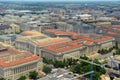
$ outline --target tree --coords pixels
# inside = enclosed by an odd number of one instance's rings
[[[118,49],[118,42],[116,40],[115,44],[115,48]]]
[[[104,49],[98,50],[98,53],[102,54],[106,54],[112,51],[113,49],[114,48],[110,48],[108,49]]]
[[[32,79],[36,79],[38,75],[38,72],[34,71],[31,71],[29,74],[29,78]]]
[[[80,61],[80,63],[83,67],[84,66],[86,65],[86,67],[89,63],[82,61]],[[90,59],[86,56],[80,56],[80,59],[88,60]]]
[[[82,68],[81,64],[77,64],[75,67],[75,69],[74,69],[76,73],[81,74],[82,72]]]
[[[118,55],[120,54],[120,49],[117,49],[116,52],[117,56]]]
[[[43,57],[43,62],[47,64],[53,64],[53,61],[51,60],[49,60]]]
[[[51,68],[47,66],[43,66],[43,72],[48,73],[49,73],[53,70]]]
[[[70,59],[67,59],[68,65],[72,65],[72,58],[68,58]]]
[[[93,80],[100,80],[100,76],[101,76],[99,72],[95,71],[93,74]]]
[[[101,50],[98,50],[98,53],[101,53]]]
[[[81,59],[87,60],[90,59],[86,56],[80,56]]]
[[[113,48],[114,47],[109,48],[108,52],[109,51],[110,53],[113,49]]]
[[[62,61],[56,61],[58,60],[54,61],[54,62],[53,64],[55,68],[64,68],[65,67]]]
[[[69,66],[69,62],[68,61],[64,59],[63,62],[64,66],[67,67]]]
[[[4,78],[0,78],[0,80],[7,80]]]
[[[91,67],[91,64],[87,63],[83,61],[81,61],[81,62],[75,65],[70,67],[70,70],[75,73],[82,74],[83,74],[90,71]],[[93,77],[93,80],[100,80],[100,77],[101,75],[106,73],[105,69],[95,65],[93,65],[94,73],[92,73]],[[98,59],[95,59],[93,62],[97,64],[103,65],[99,62],[99,60]],[[85,57],[79,57],[82,59],[86,60],[91,61],[88,57],[84,56]],[[90,74],[85,76],[88,78],[90,77]]]
[[[71,66],[70,69],[73,73],[76,73],[81,74],[81,70],[82,70],[81,64],[76,64],[78,65]]]
[[[91,64],[86,65],[88,66],[83,66],[81,71],[85,73],[89,72],[91,67]]]
[[[22,76],[17,80],[26,80],[26,76]]]
[[[100,80],[100,78],[101,74],[99,72],[95,71],[92,73],[92,80]],[[85,77],[90,78],[91,74],[87,74],[89,75],[85,75]]]

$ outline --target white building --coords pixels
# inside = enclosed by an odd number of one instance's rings
[[[21,76],[26,76],[24,75],[28,76],[30,71],[38,71],[42,69],[42,60],[40,56],[34,55],[31,53],[25,52],[21,52],[13,48],[8,48],[2,47],[4,48],[0,48],[0,77],[2,77],[6,79],[7,80],[16,80]]]
[[[61,60],[69,58],[73,58],[78,59],[81,57],[79,56],[85,55],[86,51],[86,49],[84,45],[72,42],[64,42],[64,43],[49,45],[51,46],[44,47],[44,48],[41,53],[41,56],[46,58],[48,59],[57,60],[55,59],[60,60]]]

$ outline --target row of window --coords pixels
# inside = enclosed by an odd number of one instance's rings
[[[12,69],[10,69],[6,71],[5,72],[5,76],[8,76],[14,74],[23,72],[28,70],[33,69],[37,67],[37,63],[32,64],[23,66],[13,69],[13,71],[12,73]]]

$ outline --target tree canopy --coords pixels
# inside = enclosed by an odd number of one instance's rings
[[[32,79],[36,79],[38,75],[38,72],[34,71],[31,71],[29,74],[29,78]]]
[[[0,78],[0,80],[7,80],[4,78]]]
[[[26,80],[26,76],[22,76],[17,80]]]
[[[43,72],[48,73],[49,73],[53,70],[51,68],[47,66],[43,66]]]

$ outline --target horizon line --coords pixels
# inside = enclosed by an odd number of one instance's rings
[[[42,1],[40,0],[41,1],[37,0],[37,1],[34,0],[24,0],[24,1],[21,0],[0,0],[0,2],[13,2],[14,1],[14,2],[68,2],[69,3],[69,2],[115,2],[120,0],[89,0],[89,1],[88,0],[81,0],[79,1],[77,0],[77,1],[74,1],[74,0],[66,0],[66,1],[63,1],[63,0],[60,1],[53,1],[53,0],[42,0]],[[70,1],[68,2],[68,1]]]

